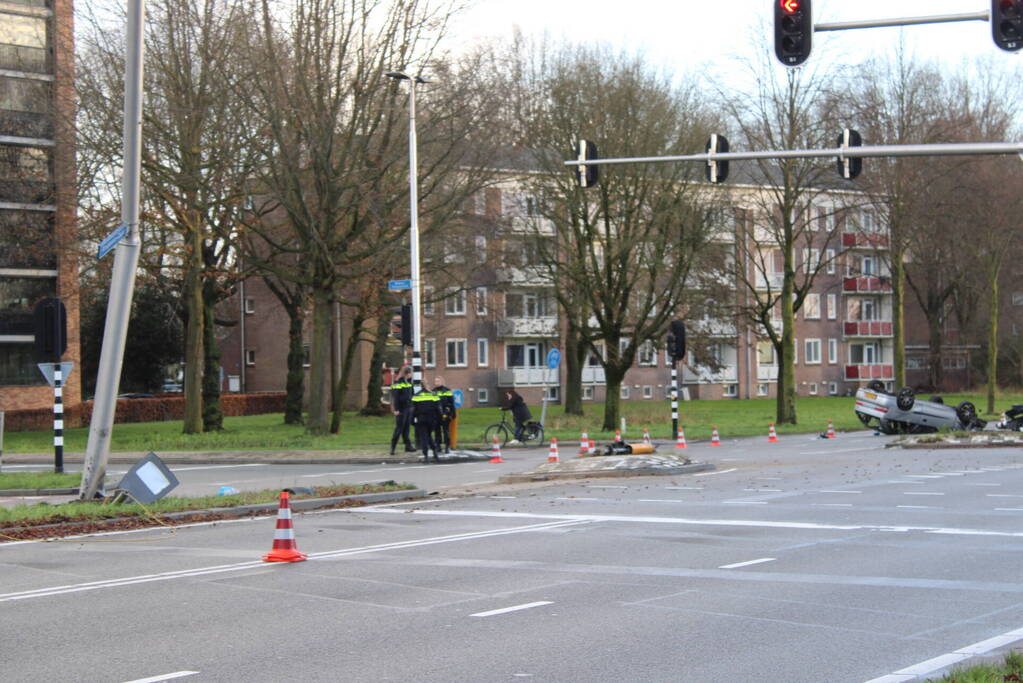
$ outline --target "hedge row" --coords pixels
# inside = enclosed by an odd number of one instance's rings
[[[118,399],[115,414],[115,423],[149,422],[183,419],[185,400],[182,394],[158,394],[151,398]],[[257,394],[226,394],[221,396],[221,409],[226,416],[239,416],[283,412],[286,393],[261,393]],[[53,429],[53,412],[51,407],[39,409],[6,411],[4,427],[6,431],[31,431]],[[65,428],[79,427],[88,424],[92,417],[93,401],[86,401],[65,410]]]

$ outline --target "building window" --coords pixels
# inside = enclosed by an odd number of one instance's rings
[[[828,364],[836,364],[838,361],[838,345],[837,340],[833,338],[828,338]]]
[[[423,339],[423,356],[424,366],[428,368],[436,367],[436,341],[432,338]]]
[[[1012,305],[1023,306],[1023,292],[1014,292],[1012,295]]]
[[[251,349],[246,349],[245,354],[245,364],[248,366],[254,366],[255,364],[256,354],[255,350]]]
[[[582,386],[582,400],[593,400],[594,396],[594,388],[591,386]]]
[[[927,368],[927,362],[925,357],[921,356],[906,356],[906,370],[919,370]]]
[[[820,364],[821,360],[821,343],[820,339],[805,339],[805,364]]]
[[[487,240],[485,236],[475,236],[475,247],[477,260],[481,263],[485,263],[487,258]]]
[[[506,368],[525,367],[547,367],[544,361],[545,353],[545,345],[542,343],[528,343],[524,344],[506,344]]]
[[[477,287],[475,291],[475,312],[477,316],[485,316],[487,313],[487,287]]]
[[[777,365],[774,344],[770,341],[761,341],[757,343],[758,363],[759,366],[773,366]]]
[[[818,393],[818,383],[812,381],[809,385],[809,394],[812,395],[817,395]]]
[[[0,335],[34,335],[33,312],[36,302],[45,297],[54,297],[56,293],[56,280],[51,277],[16,277],[0,276]]]
[[[489,402],[489,393],[488,389],[482,388],[477,390],[477,404],[485,404]]]
[[[768,385],[764,383],[757,384],[757,395],[763,397],[768,396],[769,392]]]
[[[489,348],[488,339],[484,338],[477,338],[477,363],[478,367],[487,367],[489,363]]]
[[[724,396],[729,397],[738,397],[738,384],[726,384],[724,387]]]
[[[828,232],[832,230],[834,225],[834,213],[828,208],[819,207],[817,210],[817,218],[818,216],[817,226],[818,230]]]
[[[804,320],[820,320],[820,295],[816,293],[809,293],[803,303]]]
[[[863,256],[861,260],[861,274],[864,276],[873,276],[877,275],[876,262],[874,256]]]
[[[655,366],[657,354],[652,341],[650,340],[645,340],[640,346],[637,354],[639,366]]]
[[[803,267],[804,273],[815,273],[820,264],[820,249],[803,249]]]
[[[826,273],[832,275],[836,273],[836,253],[834,249],[826,249],[825,253],[826,263]]]
[[[630,399],[630,388],[624,385],[620,387],[620,399]]]
[[[546,397],[548,402],[560,402],[560,387],[556,386],[549,386],[545,388]]]
[[[797,364],[799,355],[798,350],[799,348],[798,343],[798,339],[793,338],[793,343],[792,347],[793,355],[793,364]]]
[[[593,345],[595,349],[591,349],[587,356],[586,366],[590,367],[599,367],[602,365],[602,361],[605,357],[605,348],[603,342],[597,342]]]
[[[834,396],[838,394],[838,382],[829,382],[828,386],[829,388],[829,395]]]
[[[448,295],[445,299],[445,315],[450,316],[461,315],[465,315],[466,311],[466,294],[465,290],[458,290]]]
[[[434,310],[433,293],[434,289],[433,287],[422,287],[423,299],[422,306],[424,315],[434,315]]]
[[[446,343],[446,367],[467,367],[467,339],[448,339]]]
[[[837,294],[827,294],[827,319],[831,320],[835,320],[837,317]]]
[[[548,317],[548,302],[545,294],[537,292],[510,292],[505,295],[506,316],[512,318],[531,318]]]
[[[35,343],[0,343],[0,385],[19,386],[27,386],[40,385],[44,383],[43,376],[39,371],[34,356]]]
[[[311,367],[311,344],[303,344],[303,367]]]
[[[879,364],[883,362],[880,343],[874,342],[867,343],[849,344],[849,361],[851,365],[874,364]]]
[[[244,312],[250,315],[255,313],[255,299],[251,297],[246,297],[244,301]]]

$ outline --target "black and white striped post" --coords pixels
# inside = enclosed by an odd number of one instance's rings
[[[670,325],[670,331],[667,337],[667,348],[671,361],[671,388],[672,440],[677,439],[679,426],[679,420],[678,397],[679,393],[677,364],[685,357],[686,343],[686,334],[684,322],[680,320],[673,320]]]
[[[676,439],[678,434],[679,415],[678,410],[678,391],[677,368],[677,363],[673,355],[671,366],[671,403],[672,425],[672,440]]]
[[[57,473],[63,473],[63,448],[64,444],[63,439],[64,416],[62,396],[62,388],[63,384],[62,369],[61,363],[58,362],[53,364],[54,390],[54,454],[55,459],[54,470]]]
[[[422,391],[422,361],[420,351],[416,349],[414,349],[412,355],[413,387],[413,393],[418,394]]]

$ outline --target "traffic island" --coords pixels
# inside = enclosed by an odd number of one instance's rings
[[[624,477],[684,474],[712,470],[716,467],[712,464],[705,462],[695,462],[684,457],[669,455],[662,456],[645,454],[639,455],[605,456],[580,458],[556,462],[543,463],[528,472],[505,475],[498,479],[498,483],[521,483],[525,482],[602,477]]]
[[[898,447],[906,449],[953,449],[976,448],[1023,447],[1023,433],[1007,431],[989,431],[979,432],[952,432],[903,437],[889,443],[887,447]]]

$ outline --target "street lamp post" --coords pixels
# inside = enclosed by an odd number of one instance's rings
[[[416,85],[428,82],[418,76],[411,76],[403,72],[387,72],[386,76],[400,81],[407,80],[410,84],[409,117],[409,168],[410,223],[411,279],[413,347],[412,365],[413,369],[413,390],[417,395],[422,389],[422,361],[421,314],[421,286],[418,217],[417,148],[416,127]]]

